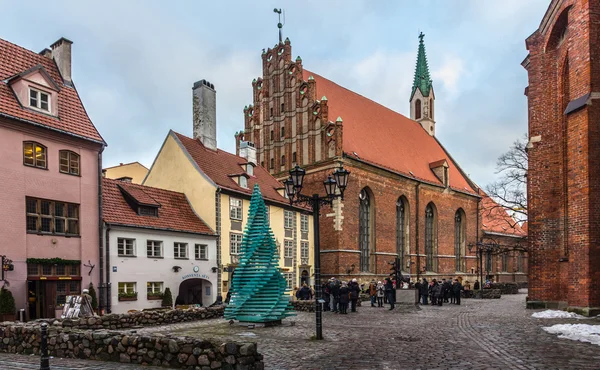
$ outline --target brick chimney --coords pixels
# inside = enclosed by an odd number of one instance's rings
[[[216,133],[216,91],[213,84],[203,79],[194,83],[193,88],[193,139],[199,139],[206,148],[213,150],[217,150]]]
[[[71,68],[72,61],[71,60],[71,49],[72,41],[71,41],[63,37],[51,45],[52,55],[59,69],[61,75],[64,81],[67,85],[71,85],[72,81]]]

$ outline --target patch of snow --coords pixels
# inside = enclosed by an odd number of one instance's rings
[[[586,317],[572,312],[568,312],[559,310],[544,310],[546,311],[537,312],[532,314],[532,317],[537,318],[542,318],[551,319],[562,318],[581,319],[585,319]]]
[[[256,336],[256,334],[251,332],[243,332],[238,334],[239,336],[248,337],[252,337]]]
[[[591,343],[593,344],[600,345],[600,325],[576,324],[558,324],[550,327],[545,327],[543,328],[546,332],[554,334],[559,334],[558,337],[561,338]]]

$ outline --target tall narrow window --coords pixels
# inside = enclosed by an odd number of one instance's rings
[[[242,207],[243,203],[241,199],[239,199],[231,197],[230,200],[230,219],[237,220],[242,220],[243,216],[243,211]]]
[[[426,262],[425,266],[427,271],[435,271],[434,259],[434,255],[436,239],[436,226],[435,211],[431,203],[427,205],[425,213],[425,246]]]
[[[429,104],[430,118],[433,119],[434,119],[434,110],[433,99],[431,98],[430,97]]]
[[[23,143],[23,147],[24,165],[38,168],[47,169],[47,154],[46,147],[36,142],[27,141]]]
[[[80,156],[72,151],[65,150],[61,150],[59,153],[59,168],[60,172],[73,175],[80,175]]]
[[[280,166],[285,166],[285,155],[282,155],[281,157],[281,161]]]
[[[273,141],[274,139],[274,132],[272,129],[270,132],[270,140]]]
[[[275,164],[275,160],[276,159],[272,158],[270,160],[270,169],[274,169]]]
[[[297,162],[297,156],[296,152],[293,152],[292,155],[292,162],[295,163]]]
[[[486,275],[490,275],[493,271],[492,267],[492,256],[491,251],[487,251],[486,254],[486,260],[485,258],[486,267],[485,272],[486,270]]]
[[[455,253],[455,271],[464,271],[464,258],[465,252],[464,248],[465,242],[465,224],[463,212],[459,209],[455,215],[455,241],[454,245]]]
[[[405,242],[406,238],[405,236],[406,230],[406,214],[405,203],[403,199],[399,198],[396,204],[396,248],[401,268],[404,269]]]
[[[285,127],[281,127],[281,138],[282,140],[285,136]]]
[[[415,103],[415,119],[420,119],[421,117],[421,100],[419,99],[417,99]]]
[[[507,252],[506,252],[502,254],[501,264],[502,262],[501,268],[502,272],[507,272],[508,270],[508,261],[509,257]]]
[[[371,212],[371,201],[369,191],[365,188],[359,194],[360,203],[359,208],[359,239],[360,261],[360,272],[366,272],[370,271],[370,261],[371,235],[372,231],[371,226],[371,221],[372,217]]]
[[[524,253],[523,251],[519,251],[519,253],[517,257],[517,271],[520,272],[524,272],[523,259],[524,261]]]

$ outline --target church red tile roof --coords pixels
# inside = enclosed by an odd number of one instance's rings
[[[350,156],[355,157],[354,152],[359,159],[426,182],[442,185],[441,181],[437,178],[430,168],[430,163],[446,160],[449,166],[450,187],[459,191],[471,193],[476,193],[460,170],[435,137],[430,136],[419,123],[308,70],[303,70],[303,78],[307,81],[310,75],[315,79],[318,99],[325,95],[328,102],[328,119],[334,123],[339,115],[343,121],[343,151]]]
[[[191,207],[185,195],[177,192],[141,185],[133,184],[107,178],[103,178],[102,187],[103,205],[102,209],[104,222],[116,225],[145,228],[214,235],[213,231],[196,214]],[[158,207],[158,217],[139,215],[128,203],[121,188],[138,200],[145,202],[151,202]]]
[[[261,166],[254,166],[254,175],[247,177],[248,188],[244,188],[238,185],[230,175],[243,172],[241,165],[248,162],[243,158],[219,149],[215,151],[208,149],[198,140],[193,139],[179,133],[173,132],[173,133],[202,171],[219,187],[240,193],[251,195],[254,184],[258,184],[264,198],[273,201],[284,204],[289,204],[289,201],[279,193],[276,189],[283,188],[283,184],[276,180],[266,169]]]
[[[491,198],[485,194],[483,194],[481,204],[482,228],[483,231],[526,237],[527,233],[507,212],[505,208],[501,206]]]
[[[4,116],[33,123],[79,136],[83,138],[103,143],[103,139],[91,121],[82,103],[75,87],[65,85],[55,62],[51,59],[2,39],[0,39],[0,116]],[[50,77],[60,88],[58,95],[58,117],[36,112],[32,110],[25,108],[20,104],[6,80],[18,74],[28,70],[40,64]]]

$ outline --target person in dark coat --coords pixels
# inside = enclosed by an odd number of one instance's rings
[[[345,283],[344,281],[339,289],[339,308],[340,314],[347,314],[347,310],[349,299],[349,290],[348,286],[346,282]]]
[[[389,305],[390,303],[390,309],[388,310],[393,310],[395,307],[395,293],[394,286],[392,281],[389,277],[385,279],[386,283],[385,284],[385,291],[387,298]]]
[[[322,284],[323,300],[325,301],[323,305],[323,311],[329,311],[330,309],[330,293],[328,283],[324,283]]]
[[[455,303],[458,305],[460,305],[461,297],[461,291],[465,289],[463,287],[462,284],[457,280],[459,279],[455,279],[454,283],[452,287],[453,293],[454,291]]]
[[[474,287],[473,287],[475,291],[479,290],[480,288],[480,283],[477,279],[474,283]]]
[[[352,280],[348,285],[348,287],[350,295],[351,308],[351,312],[356,312],[357,301],[359,297],[360,292],[360,288],[358,283],[356,279],[352,279]]]
[[[415,289],[417,290],[418,298],[417,302],[420,303],[421,303],[422,299],[421,294],[421,285],[422,285],[421,281],[417,281],[417,282],[414,286]]]
[[[449,302],[449,298],[451,294],[452,290],[452,281],[450,278],[449,280],[443,279],[442,286],[443,303],[447,303]]]
[[[333,312],[337,313],[340,312],[339,302],[340,298],[340,292],[339,292],[341,285],[340,281],[334,278],[332,278],[330,285],[331,294],[331,298],[333,298]]]
[[[428,281],[424,278],[423,278],[420,289],[420,294],[423,299],[423,305],[428,305],[429,285]]]

